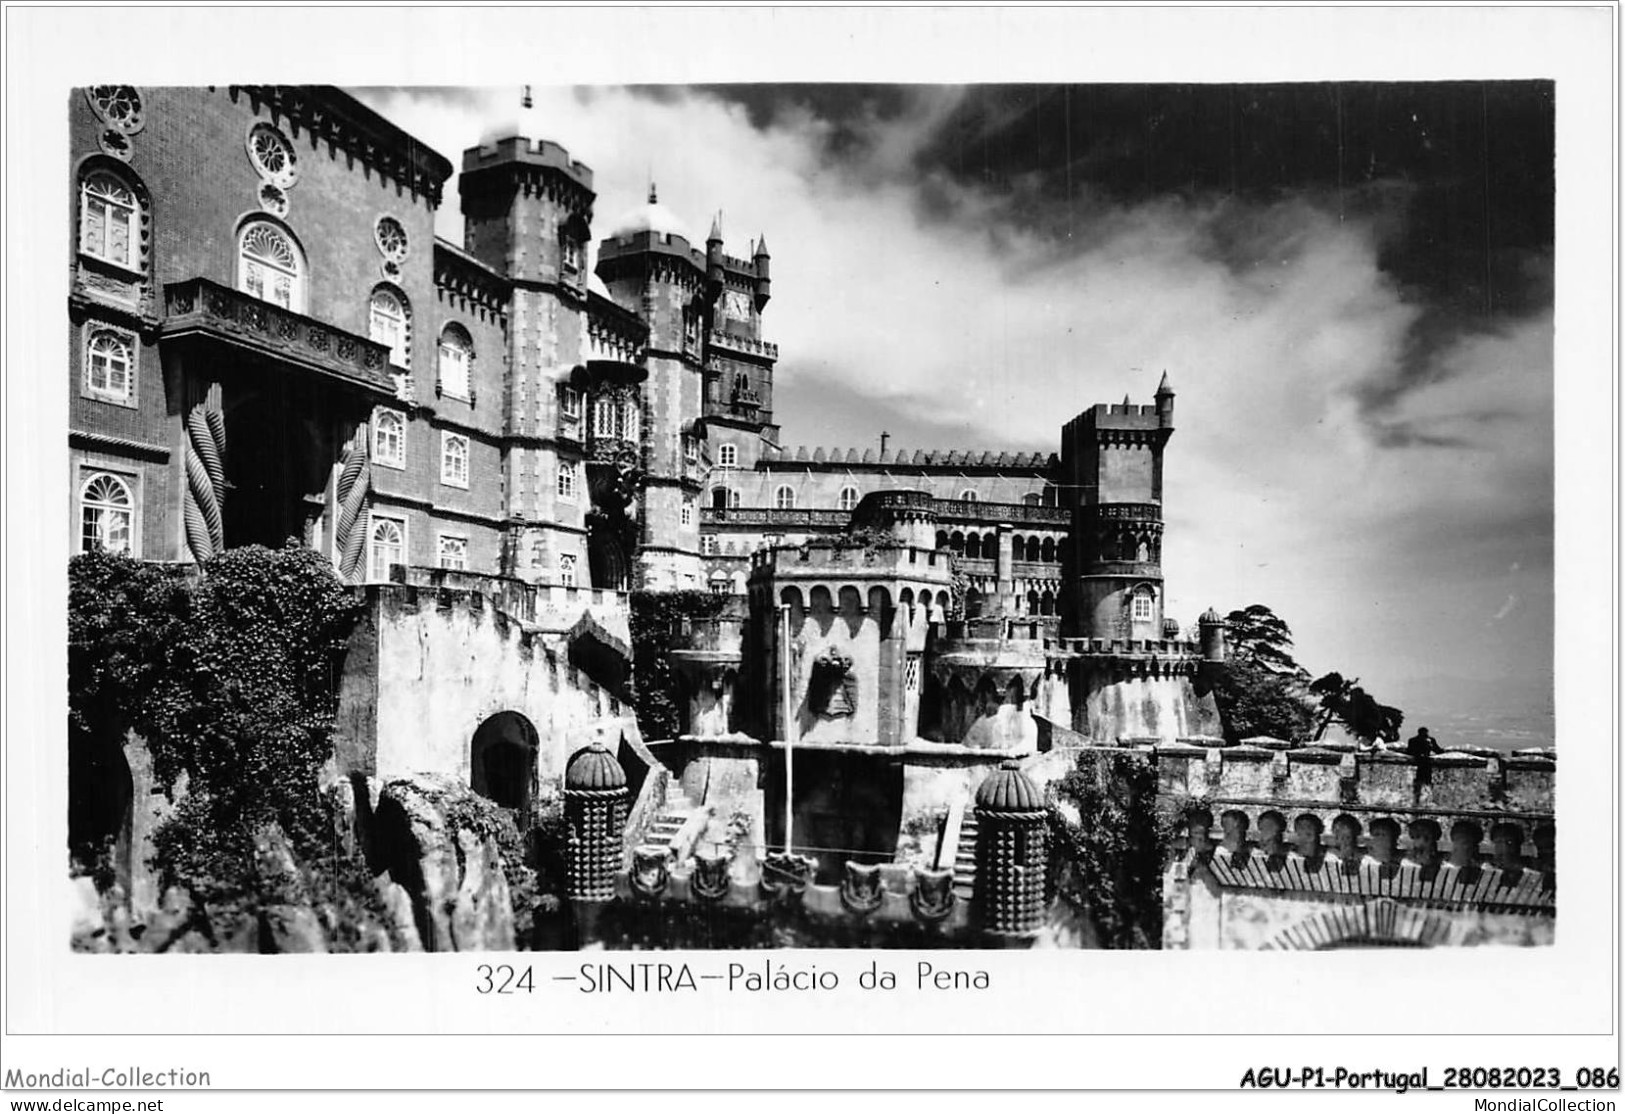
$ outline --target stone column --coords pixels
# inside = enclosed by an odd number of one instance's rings
[[[1017,603],[1013,573],[1013,558],[1012,525],[1005,523],[997,525],[997,547],[995,561],[996,588],[999,599],[996,614],[1002,617],[1010,617],[1016,615]]]

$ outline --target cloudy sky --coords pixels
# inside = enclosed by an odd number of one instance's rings
[[[365,101],[454,160],[481,136],[513,126],[561,143],[596,172],[595,236],[640,202],[648,184],[702,236],[717,210],[733,253],[764,232],[773,253],[775,287],[764,328],[781,347],[776,406],[787,444],[874,445],[886,429],[894,447],[1056,449],[1060,424],[1095,401],[1147,401],[1165,369],[1179,395],[1165,489],[1169,613],[1188,622],[1204,609],[1268,603],[1293,626],[1306,667],[1361,675],[1381,697],[1408,700],[1426,677],[1513,678],[1550,659],[1552,639],[1553,99],[1549,83],[983,86],[773,85],[533,88],[534,108],[521,112],[517,87],[471,90],[356,89]],[[454,188],[440,219],[442,235],[462,242]]]

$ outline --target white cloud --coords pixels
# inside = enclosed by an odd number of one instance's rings
[[[895,119],[868,118],[856,129],[863,161],[826,159],[827,125],[801,112],[764,131],[752,126],[743,108],[701,95],[637,96],[624,89],[537,89],[530,134],[559,141],[596,172],[598,235],[657,179],[662,201],[699,230],[721,208],[730,251],[743,255],[747,239],[765,231],[774,255],[774,296],[765,325],[781,347],[780,382],[842,414],[850,442],[866,444],[899,414],[923,429],[955,427],[989,447],[1053,447],[1061,423],[1088,405],[1129,395],[1145,403],[1165,368],[1179,393],[1167,475],[1169,590],[1177,617],[1265,601],[1292,622],[1310,667],[1402,676],[1440,654],[1478,654],[1483,627],[1453,617],[1489,614],[1508,594],[1505,569],[1515,561],[1548,576],[1550,532],[1509,536],[1497,524],[1538,521],[1551,505],[1551,314],[1543,314],[1497,334],[1467,335],[1437,354],[1416,387],[1380,414],[1381,423],[1453,442],[1451,447],[1380,448],[1359,402],[1361,388],[1398,382],[1408,337],[1422,312],[1379,266],[1378,246],[1395,212],[1347,219],[1302,197],[1265,205],[1171,199],[1122,208],[1086,194],[1064,243],[999,221],[1010,201],[932,177],[935,204],[927,216],[913,156],[955,103],[952,91],[919,91]],[[372,96],[374,106],[453,158],[494,120],[514,117],[515,90],[460,100],[403,94]],[[790,444],[806,438],[805,417],[779,411]],[[450,204],[442,229],[455,239],[458,222]]]

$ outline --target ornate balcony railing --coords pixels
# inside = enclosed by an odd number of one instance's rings
[[[167,338],[202,336],[241,347],[281,362],[291,364],[394,397],[396,390],[389,368],[389,347],[201,277],[164,285],[165,319],[160,331]]]
[[[1161,509],[1158,503],[1103,503],[1080,509],[1082,513],[1097,520],[1110,520],[1161,521]]]
[[[701,508],[701,526],[757,526],[771,528],[815,528],[838,529],[846,527],[851,519],[850,511],[810,509],[743,508]]]
[[[1007,522],[1066,528],[1071,522],[1070,508],[1038,505],[997,503],[970,500],[956,500],[938,499],[933,501],[932,508],[940,522],[986,523]]]

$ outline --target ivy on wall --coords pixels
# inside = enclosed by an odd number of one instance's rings
[[[310,900],[335,906],[338,923],[357,923],[360,917],[343,915],[351,905],[375,910],[377,901],[363,866],[335,849],[333,801],[319,791],[319,772],[330,757],[343,648],[360,607],[319,554],[293,543],[277,551],[255,546],[227,551],[203,565],[200,576],[103,553],[76,556],[69,568],[69,663],[70,747],[117,745],[127,729],[145,737],[159,785],[185,784],[187,792],[154,836],[154,865],[164,886],[179,885],[212,914],[242,912],[289,897],[255,864],[255,834],[271,824],[281,829],[305,871]]]
[[[1049,818],[1052,880],[1056,893],[1092,922],[1102,945],[1111,949],[1159,948],[1162,934],[1162,874],[1177,819],[1158,802],[1156,765],[1146,756],[1135,752],[1081,751],[1076,766],[1052,786],[1055,800],[1069,807],[1052,807]]]
[[[715,617],[728,606],[730,596],[696,591],[674,592],[639,591],[631,593],[629,624],[634,652],[633,678],[629,686],[640,729],[644,739],[672,739],[680,732],[682,697],[678,675],[672,666],[670,652],[685,645],[684,621]]]

